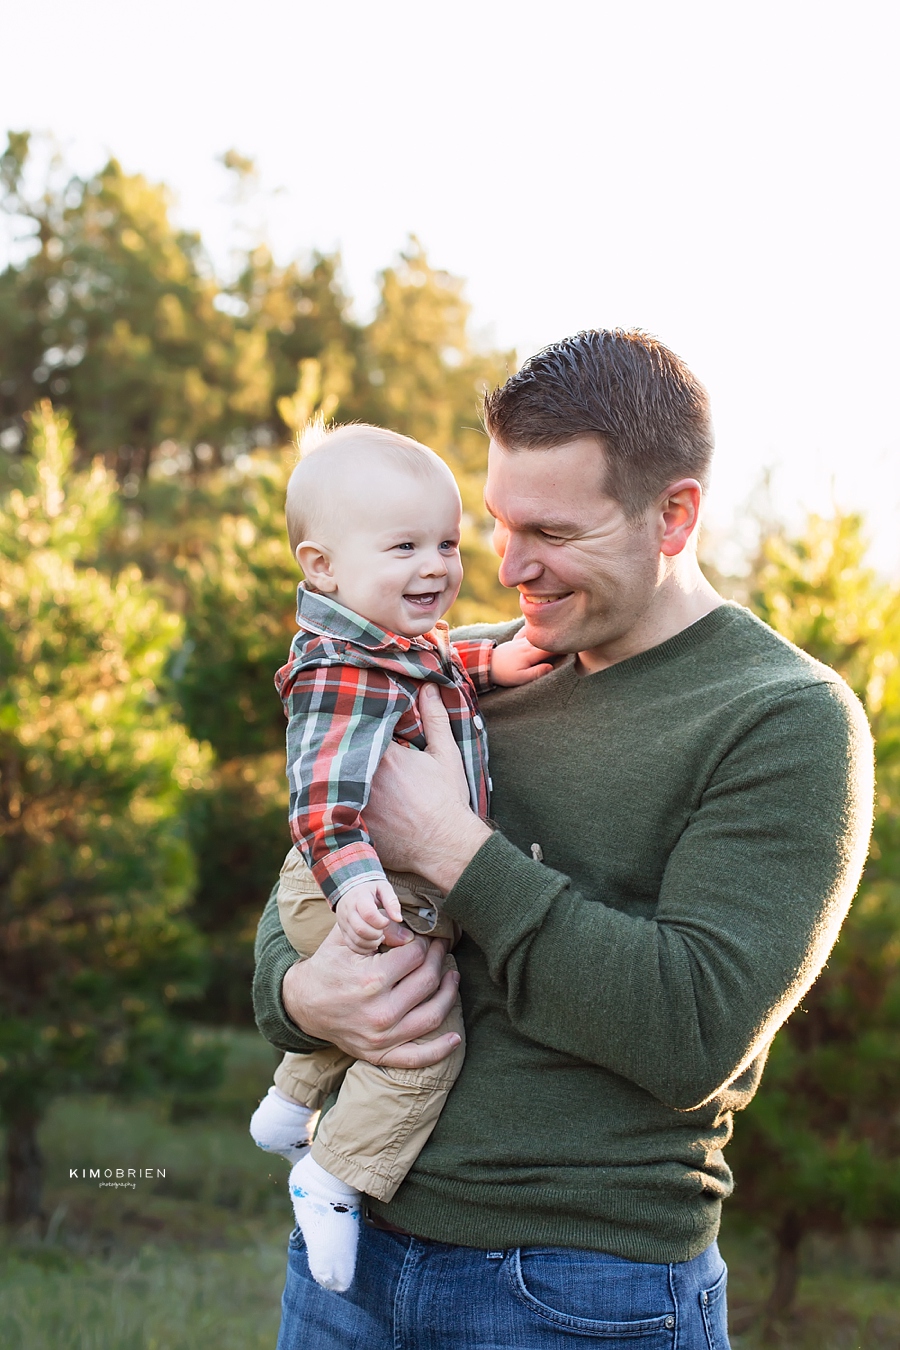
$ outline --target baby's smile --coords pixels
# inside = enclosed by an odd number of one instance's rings
[[[430,609],[436,605],[442,594],[439,590],[420,593],[404,593],[403,598],[405,601],[418,608],[425,609]]]

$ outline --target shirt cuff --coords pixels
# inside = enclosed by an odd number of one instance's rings
[[[487,693],[495,687],[491,680],[491,661],[493,652],[497,644],[493,639],[471,639],[459,641],[453,644],[460,659],[475,689],[477,694]]]
[[[332,908],[335,908],[341,896],[353,887],[365,883],[376,883],[385,879],[384,871],[374,847],[364,842],[353,842],[328,853],[313,864],[310,869]]]

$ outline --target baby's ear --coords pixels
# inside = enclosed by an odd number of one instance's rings
[[[307,581],[313,588],[323,593],[333,592],[338,587],[332,571],[331,560],[327,549],[314,541],[304,540],[295,549],[295,555]]]

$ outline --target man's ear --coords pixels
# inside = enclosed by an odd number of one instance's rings
[[[700,518],[700,508],[702,497],[702,485],[695,479],[684,479],[672,484],[667,490],[660,504],[660,516],[662,531],[659,549],[664,556],[673,557],[682,553],[696,533]]]
[[[333,593],[337,588],[337,582],[333,575],[330,555],[325,547],[314,541],[304,540],[296,548],[295,555],[307,581],[314,590],[324,593]]]

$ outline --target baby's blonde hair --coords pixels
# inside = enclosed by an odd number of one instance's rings
[[[340,489],[347,487],[347,480],[358,457],[379,456],[405,471],[421,478],[440,476],[455,483],[451,471],[436,453],[421,443],[394,431],[368,424],[358,423],[326,428],[322,420],[309,423],[299,440],[300,458],[290,477],[287,489],[285,511],[289,541],[293,554],[302,541],[313,538],[332,518]]]

